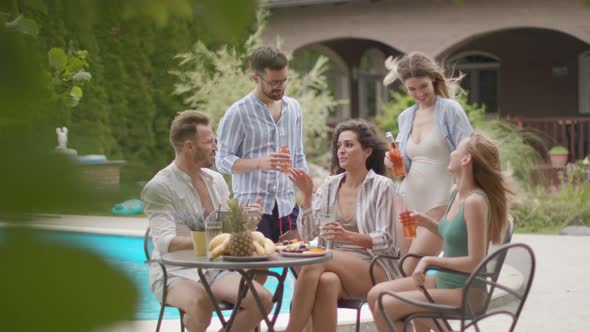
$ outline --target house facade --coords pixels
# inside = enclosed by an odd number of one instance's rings
[[[334,91],[337,98],[349,102],[339,109],[338,119],[375,116],[379,111],[379,104],[388,98],[387,90],[381,83],[386,71],[382,63],[390,55],[397,56],[414,51],[422,51],[445,63],[449,69],[467,74],[461,84],[469,93],[469,100],[485,105],[489,113],[513,119],[522,125],[536,128],[547,136],[548,144],[561,144],[570,147],[571,159],[590,154],[590,7],[581,0],[465,0],[461,1],[445,0],[271,0],[268,4],[271,14],[263,39],[268,43],[274,43],[280,38],[282,49],[296,53],[309,50],[328,56],[331,62],[332,74],[336,77]]]

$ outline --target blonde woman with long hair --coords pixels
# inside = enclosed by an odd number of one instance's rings
[[[438,222],[425,214],[413,211],[412,215],[417,219],[417,226],[442,239],[444,246],[444,257],[426,256],[421,259],[410,277],[382,283],[372,288],[367,297],[378,331],[387,331],[387,325],[378,308],[377,301],[379,295],[384,289],[400,292],[404,297],[426,302],[425,295],[417,287],[423,285],[437,304],[459,305],[462,298],[462,288],[467,278],[466,276],[447,272],[439,272],[433,275],[425,275],[426,267],[434,265],[467,273],[471,273],[486,256],[489,242],[499,243],[507,223],[509,206],[508,195],[512,194],[501,171],[498,148],[489,140],[477,132],[472,137],[464,139],[451,154],[448,171],[456,177],[457,183],[442,219]],[[403,329],[402,318],[411,314],[428,311],[391,297],[384,297],[383,302],[385,309],[399,332]]]
[[[408,208],[425,214],[437,221],[444,214],[450,193],[450,189],[454,182],[453,176],[446,171],[450,154],[464,138],[469,137],[473,131],[465,112],[460,104],[453,99],[461,77],[446,77],[443,68],[429,57],[419,52],[414,52],[399,58],[388,58],[385,65],[390,71],[383,83],[387,85],[397,80],[401,81],[407,90],[408,94],[415,99],[416,104],[402,112],[398,118],[399,133],[397,139],[408,172],[400,187],[400,192],[405,198],[405,203]],[[400,241],[401,254],[411,253],[423,255],[439,255],[442,245],[440,239],[424,229],[419,229],[415,239]],[[410,275],[418,261],[412,258],[405,261],[403,270]],[[388,155],[385,159],[386,166],[391,167]]]

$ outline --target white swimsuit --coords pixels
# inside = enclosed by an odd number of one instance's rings
[[[412,160],[411,167],[400,188],[400,192],[405,194],[408,208],[424,213],[438,206],[447,206],[450,195],[450,187],[454,184],[454,179],[447,169],[450,158],[450,150],[439,128],[435,125],[431,131],[422,140],[419,144],[414,143],[411,137],[408,140],[406,151],[408,157]]]

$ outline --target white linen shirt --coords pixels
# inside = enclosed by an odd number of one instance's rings
[[[369,235],[372,239],[373,247],[366,250],[373,257],[379,254],[398,255],[399,251],[395,223],[395,216],[394,199],[397,189],[397,185],[387,177],[378,175],[370,169],[356,195],[356,217],[359,233]],[[311,208],[305,209],[299,216],[297,222],[297,228],[303,239],[308,241],[314,239],[319,233],[319,222],[321,214],[326,214],[333,210],[337,201],[337,192],[346,173],[342,173],[327,178],[317,190],[314,195]],[[399,272],[396,261],[388,260],[378,260],[390,280],[398,276]]]
[[[145,206],[144,211],[148,218],[154,247],[152,255],[152,259],[157,259],[168,252],[169,245],[172,239],[177,236],[191,236],[189,225],[198,221],[200,228],[204,229],[203,221],[204,217],[200,197],[192,185],[191,176],[179,169],[173,161],[171,164],[157,173],[145,186],[141,194],[141,198]],[[201,168],[203,178],[215,209],[226,208],[230,193],[227,185],[221,174],[206,168]],[[168,276],[177,276],[191,280],[198,280],[197,270],[171,266],[166,266]],[[158,280],[162,278],[162,273],[159,266],[150,264],[150,281],[152,285]]]
[[[216,166],[219,172],[231,174],[234,162],[242,158],[257,158],[266,156],[271,153],[279,151],[280,146],[285,144],[289,147],[292,163],[292,167],[302,169],[308,172],[308,168],[303,150],[302,135],[302,115],[299,103],[294,99],[286,96],[282,98],[282,110],[279,120],[275,122],[267,108],[253,91],[229,108],[221,120],[217,131],[218,147],[216,158]],[[287,175],[275,170],[259,170],[238,174],[232,174],[232,190],[236,198],[245,205],[256,200],[257,196],[261,196],[261,205],[265,214],[271,214],[276,202],[278,209],[278,216],[283,217],[290,214],[296,203],[293,186]],[[279,135],[282,131],[285,135],[286,142],[280,142]]]

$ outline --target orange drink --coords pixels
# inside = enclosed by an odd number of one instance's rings
[[[391,132],[387,132],[386,137],[390,147],[389,152],[389,157],[392,164],[393,175],[397,177],[405,175],[406,172],[404,162],[401,153],[397,147],[393,139]]]
[[[409,210],[405,210],[399,214],[399,219],[403,226],[404,236],[407,239],[412,239],[416,237],[416,223],[415,218],[411,216],[411,212]]]
[[[284,161],[282,162],[281,171],[283,173],[289,173],[291,166],[289,161]],[[279,150],[280,153],[290,154],[290,151],[288,146],[281,146]]]

